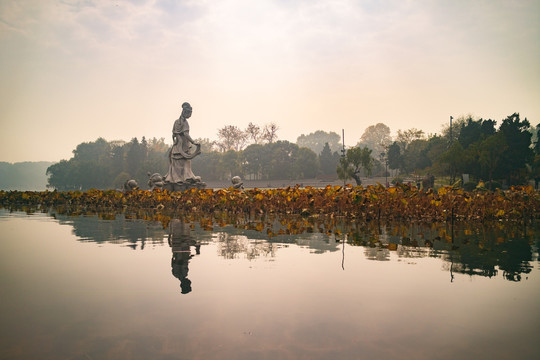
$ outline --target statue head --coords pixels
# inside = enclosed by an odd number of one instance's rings
[[[191,116],[192,112],[192,108],[190,104],[186,102],[185,101],[182,105],[182,116],[187,119],[188,118]]]

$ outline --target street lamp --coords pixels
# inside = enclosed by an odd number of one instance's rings
[[[382,162],[384,159],[385,165],[385,187],[388,187],[388,174],[387,169],[388,161],[387,154],[385,152],[381,152],[380,157]]]
[[[452,124],[453,116],[450,116],[450,127],[449,131],[450,139],[450,146],[452,145],[453,139],[452,128]]]
[[[344,129],[342,129],[342,146],[343,146],[341,151],[342,153],[341,157],[344,158],[345,158],[346,154],[344,138]],[[344,186],[346,186],[346,178],[344,178]]]

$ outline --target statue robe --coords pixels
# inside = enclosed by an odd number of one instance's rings
[[[180,183],[200,181],[200,177],[194,175],[191,168],[191,160],[184,157],[184,154],[190,155],[190,143],[186,137],[189,133],[189,125],[186,119],[182,117],[176,120],[173,126],[173,136],[175,137],[175,141],[169,153],[169,169],[167,174],[165,177],[165,182],[182,184]]]

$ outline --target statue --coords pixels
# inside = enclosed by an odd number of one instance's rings
[[[139,188],[137,181],[133,179],[129,179],[131,180],[128,180],[124,183],[122,191],[126,192],[136,190],[140,189]]]
[[[148,185],[151,191],[155,189],[163,189],[164,184],[163,177],[158,173],[151,174],[150,172],[147,172],[148,178],[149,176]]]
[[[231,178],[232,186],[235,189],[240,189],[240,190],[244,189],[243,183],[240,177],[239,176],[235,176]]]
[[[191,117],[192,109],[189,103],[186,102],[182,104],[182,112],[179,118],[175,122],[173,126],[173,144],[169,152],[169,169],[164,179],[164,189],[171,191],[180,191],[192,188],[204,188],[206,185],[199,176],[195,176],[191,168],[191,159],[201,153],[200,144],[194,142],[189,133],[189,125],[187,119]],[[191,144],[196,146],[195,152],[191,152]]]

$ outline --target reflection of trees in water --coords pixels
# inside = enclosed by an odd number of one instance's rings
[[[443,269],[456,273],[492,277],[502,270],[504,278],[513,281],[521,281],[521,274],[528,274],[532,269],[531,261],[538,257],[538,240],[536,228],[526,228],[521,225],[515,226],[511,224],[461,224],[454,226],[450,223],[427,226],[421,226],[417,224],[397,224],[397,225],[373,223],[356,225],[348,236],[350,245],[366,246],[365,255],[368,260],[388,261],[393,250],[399,258],[439,257],[444,260]]]
[[[132,219],[126,219],[123,214],[108,214],[71,216],[55,213],[51,214],[63,225],[69,225],[73,227],[73,233],[78,237],[80,241],[86,241],[100,243],[112,243],[123,244],[135,250],[139,244],[141,251],[148,243],[153,244],[164,244],[165,231],[160,223],[153,223],[142,220]]]
[[[367,259],[371,260],[382,261],[389,261],[390,259],[390,251],[386,248],[378,247],[374,246],[372,247],[366,247],[364,253]]]
[[[203,239],[217,241],[220,255],[226,258],[234,258],[243,253],[249,260],[261,256],[275,257],[278,245],[292,243],[308,248],[315,253],[340,250],[338,241],[346,237],[348,245],[364,246],[366,259],[385,261],[390,259],[392,253],[401,258],[437,257],[444,259],[443,268],[458,273],[491,277],[501,272],[506,279],[519,282],[522,274],[528,274],[532,268],[531,262],[538,260],[538,250],[540,243],[538,224],[526,226],[509,222],[465,223],[439,223],[429,224],[405,223],[401,224],[357,221],[336,217],[309,217],[268,215],[251,217],[244,214],[241,218],[227,214],[207,214],[201,217],[191,213],[181,215],[200,243]],[[153,222],[127,219],[124,215],[105,213],[98,216],[70,216],[53,213],[60,223],[73,226],[73,231],[82,241],[128,243],[130,247],[143,249],[147,243],[163,243],[165,237],[163,226],[167,227],[176,215],[148,211],[133,217],[157,221]],[[179,265],[182,257],[177,256]]]
[[[214,233],[213,241],[217,242],[218,248],[218,254],[226,259],[233,259],[238,258],[240,254],[244,254],[248,260],[252,260],[258,257],[274,257],[277,249],[277,244],[263,240],[251,239],[243,235],[234,235],[223,232]]]

